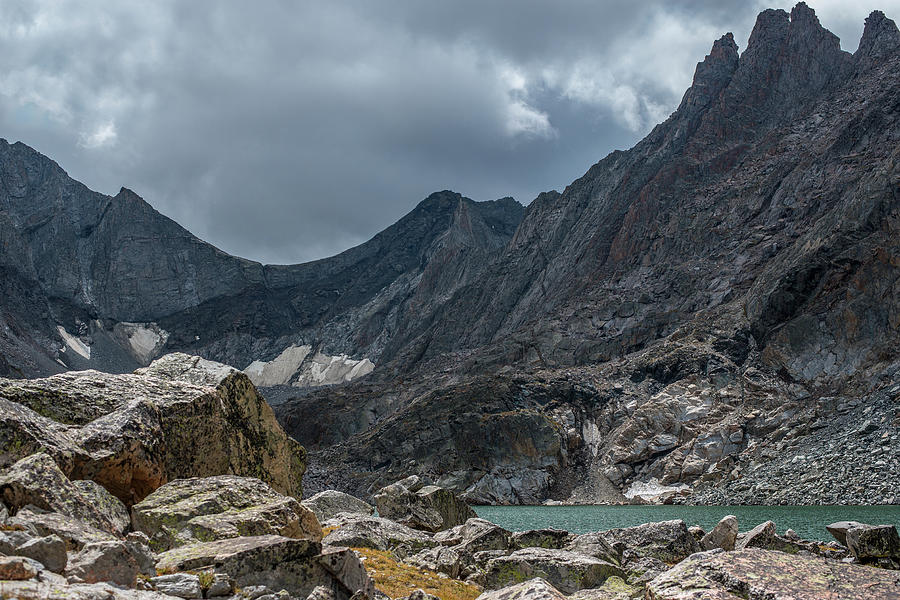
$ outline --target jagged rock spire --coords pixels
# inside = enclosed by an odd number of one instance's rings
[[[857,50],[854,55],[860,67],[864,69],[880,62],[897,52],[900,47],[900,33],[894,21],[886,17],[883,12],[875,10],[866,18],[864,31]]]
[[[720,94],[731,79],[739,63],[738,47],[734,40],[733,34],[729,32],[714,42],[710,52],[703,61],[697,64],[692,85],[684,95],[679,111],[695,111],[705,107]]]

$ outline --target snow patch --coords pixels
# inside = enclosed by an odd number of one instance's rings
[[[307,387],[337,384],[347,382],[372,372],[376,366],[369,359],[355,360],[344,354],[331,356],[320,353],[316,353],[314,357],[305,364],[293,386]]]
[[[682,484],[672,486],[662,485],[657,478],[651,478],[648,482],[634,481],[624,493],[625,497],[630,500],[638,498],[646,502],[659,502],[666,496],[679,494],[689,490],[689,486]]]
[[[287,348],[272,361],[264,361],[254,360],[243,371],[256,386],[271,386],[288,384],[310,352],[312,347],[308,345],[297,346],[293,345]]]
[[[57,326],[57,329],[62,339],[68,348],[80,356],[90,361],[91,353],[91,349],[83,341],[67,332],[63,326]],[[67,350],[63,347],[63,351]]]
[[[154,323],[140,323],[122,322],[115,325],[114,332],[126,339],[131,353],[142,365],[148,365],[158,354],[164,346],[170,334]]]

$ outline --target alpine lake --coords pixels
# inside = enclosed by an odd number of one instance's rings
[[[473,506],[478,516],[512,531],[520,531],[545,528],[563,529],[577,534],[638,525],[644,523],[681,519],[689,526],[698,525],[708,532],[725,515],[736,515],[740,531],[746,531],[768,520],[774,521],[779,535],[792,528],[802,539],[828,541],[833,539],[824,526],[837,521],[856,521],[869,524],[892,524],[900,528],[900,505],[849,506],[750,506],[627,505],[623,506],[580,505],[576,506]]]

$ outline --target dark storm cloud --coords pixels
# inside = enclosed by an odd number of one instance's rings
[[[611,150],[630,146],[673,110],[714,39],[731,30],[743,48],[758,11],[767,4],[738,1],[534,1],[254,2],[58,3],[5,0],[0,6],[0,137],[24,141],[58,161],[74,177],[103,192],[114,193],[124,184],[202,237],[233,253],[269,262],[294,262],[332,254],[362,241],[399,218],[432,191],[451,188],[479,200],[512,195],[526,204],[541,190],[563,187]],[[900,0],[865,6],[833,0],[809,3],[849,51],[855,49],[865,15],[875,7],[900,17]]]

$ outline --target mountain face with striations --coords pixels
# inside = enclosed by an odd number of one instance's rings
[[[335,487],[363,495],[412,473],[460,491],[471,501],[492,503],[615,502],[666,497],[673,501],[753,503],[888,503],[900,501],[892,482],[900,467],[900,166],[900,35],[893,21],[876,11],[869,16],[857,52],[849,54],[803,2],[790,11],[762,12],[742,53],[729,33],[714,43],[677,110],[631,150],[613,152],[561,192],[543,193],[525,209],[510,199],[478,204],[448,191],[433,195],[371,241],[332,258],[295,266],[265,266],[226,255],[192,236],[127,190],[110,199],[73,181],[53,162],[21,144],[0,143],[0,230],[4,300],[0,309],[0,374],[28,376],[66,368],[131,369],[175,349],[235,365],[261,386],[282,386],[268,396],[284,428],[311,451],[306,490]]]

